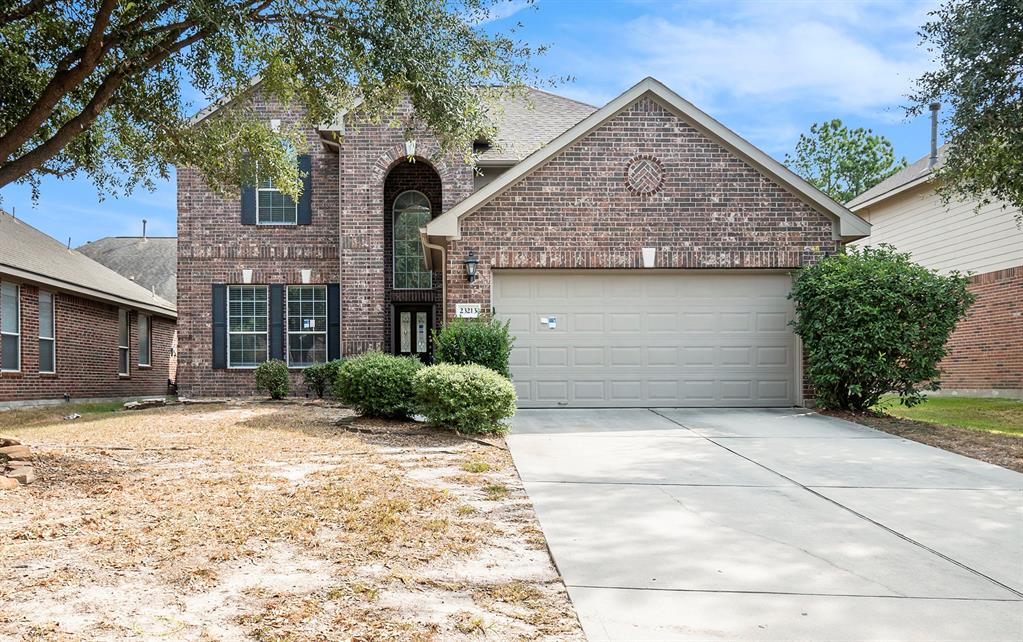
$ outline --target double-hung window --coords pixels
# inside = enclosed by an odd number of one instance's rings
[[[55,355],[55,297],[51,292],[39,291],[38,300],[39,340],[39,373],[52,374],[56,372]]]
[[[126,376],[130,375],[130,312],[125,309],[119,309],[118,336],[118,351],[119,355],[118,374],[122,376]]]
[[[268,316],[268,292],[266,286],[229,286],[227,295],[228,315],[227,331],[228,335],[228,368],[253,368],[267,360]]]
[[[0,288],[0,370],[7,371],[17,371],[21,370],[20,339],[20,286],[12,283],[1,283]]]
[[[287,326],[288,364],[293,367],[302,367],[326,361],[327,317],[326,286],[288,286],[287,291]]]
[[[140,314],[138,317],[138,365],[147,367],[151,365],[151,339],[150,316]]]
[[[420,192],[412,190],[401,193],[395,200],[393,208],[393,288],[398,289],[429,289],[433,287],[432,272],[425,267],[423,247],[420,238],[420,228],[424,227],[431,221],[431,209],[429,199]]]
[[[267,179],[256,182],[256,222],[260,225],[297,225],[297,207],[295,201],[275,187],[271,179]]]

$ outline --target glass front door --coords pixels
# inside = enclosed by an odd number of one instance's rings
[[[431,360],[433,319],[432,306],[428,305],[395,305],[394,324],[393,351],[397,355],[410,356],[415,356],[427,363]]]

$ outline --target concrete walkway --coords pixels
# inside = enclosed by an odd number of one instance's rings
[[[521,410],[507,441],[590,641],[659,640],[1023,640],[1023,475],[802,409],[624,410]]]

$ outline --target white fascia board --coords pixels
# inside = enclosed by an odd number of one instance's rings
[[[0,265],[0,273],[21,280],[49,287],[54,289],[121,306],[149,312],[173,319],[177,318],[176,310],[169,309],[156,304],[150,304],[100,291],[93,289],[6,265]]]
[[[931,172],[929,171],[914,179],[873,197],[865,201],[849,206],[850,211],[856,212],[877,204],[881,202],[929,181],[931,177]]]

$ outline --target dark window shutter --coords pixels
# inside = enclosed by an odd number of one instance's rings
[[[283,336],[283,325],[284,291],[283,285],[277,284],[269,286],[269,298],[270,322],[269,329],[270,333],[269,340],[269,355],[271,359],[284,359]]]
[[[213,369],[223,369],[227,367],[227,326],[226,319],[227,313],[226,288],[225,284],[214,284],[212,288],[212,327],[213,331],[212,344],[213,354]]]
[[[340,327],[341,321],[340,284],[327,284],[327,356],[328,360],[340,359],[341,355],[340,345],[341,335]]]
[[[252,185],[246,185],[242,187],[241,198],[241,223],[244,225],[255,225],[257,212],[256,197],[255,187]]]
[[[310,155],[300,155],[298,158],[298,166],[300,173],[304,174],[303,179],[302,193],[297,206],[297,223],[300,225],[307,225],[311,224],[312,184],[312,160]]]

